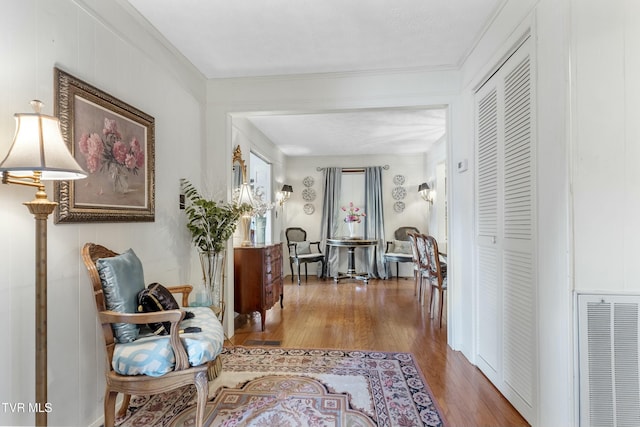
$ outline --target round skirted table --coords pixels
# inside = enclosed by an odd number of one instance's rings
[[[357,272],[355,264],[355,249],[359,247],[375,247],[378,243],[378,239],[348,238],[337,238],[327,239],[327,245],[335,247],[346,247],[348,250],[348,267],[346,273],[337,272],[339,273],[334,277],[334,281],[337,283],[342,279],[355,279],[364,281],[365,286],[367,284],[370,277],[367,272],[359,273]]]

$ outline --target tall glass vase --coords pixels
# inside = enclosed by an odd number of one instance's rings
[[[349,237],[351,238],[355,238],[356,236],[356,222],[347,222],[347,225],[349,233]]]
[[[255,217],[256,230],[255,237],[255,241],[256,245],[261,245],[265,244],[266,238],[266,217],[260,216]]]
[[[209,306],[213,308],[216,313],[224,313],[224,265],[225,251],[221,252],[200,252],[199,254],[202,272],[202,285],[197,291],[195,305],[200,306]]]

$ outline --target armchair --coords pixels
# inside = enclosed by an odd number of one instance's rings
[[[416,227],[406,226],[395,229],[394,236],[394,241],[386,241],[386,249],[383,255],[383,260],[385,264],[385,275],[387,278],[391,277],[391,273],[389,270],[388,266],[390,262],[396,262],[396,277],[399,277],[399,263],[414,263],[409,235],[420,233]],[[414,266],[414,279],[415,277],[415,264]]]
[[[194,384],[197,391],[196,426],[202,427],[208,389],[208,381],[218,375],[221,369],[221,362],[218,356],[221,352],[224,338],[222,326],[213,312],[207,307],[188,308],[195,314],[194,318],[181,323],[186,313],[181,309],[136,314],[137,303],[137,290],[141,283],[144,290],[141,264],[132,250],[119,254],[99,245],[87,242],[82,249],[82,258],[88,271],[97,309],[97,317],[102,327],[106,359],[105,370],[104,427],[113,427],[115,422],[115,406],[117,394],[124,393],[124,399],[118,414],[125,415],[131,395],[144,395],[161,393],[186,385]],[[171,322],[169,336],[138,336],[138,326],[158,322]],[[173,292],[182,294],[182,306],[187,307],[191,285],[166,288]],[[199,327],[201,332],[181,334],[180,328]],[[145,364],[145,355],[154,362]],[[132,304],[136,308],[128,310]],[[131,302],[133,294],[136,298]]]
[[[321,273],[323,276],[325,269],[325,255],[321,253],[320,245],[319,241],[308,242],[306,239],[307,234],[304,229],[297,227],[290,227],[285,230],[285,234],[288,246],[290,266],[292,273],[291,279],[293,284],[293,264],[295,263],[297,267],[297,281],[299,286],[301,282],[300,275],[300,264],[305,264],[305,280],[307,280],[307,264],[321,262]],[[317,247],[317,252],[314,252],[312,246]]]

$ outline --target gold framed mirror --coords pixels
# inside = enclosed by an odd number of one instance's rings
[[[242,154],[240,145],[237,145],[233,152],[233,157],[232,161],[233,165],[233,170],[232,185],[234,189],[241,188],[242,184],[246,182],[246,165],[244,159],[242,158]]]

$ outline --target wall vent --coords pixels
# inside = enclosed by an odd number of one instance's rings
[[[640,352],[639,321],[640,295],[578,295],[579,356],[580,408],[580,427],[640,427]]]

